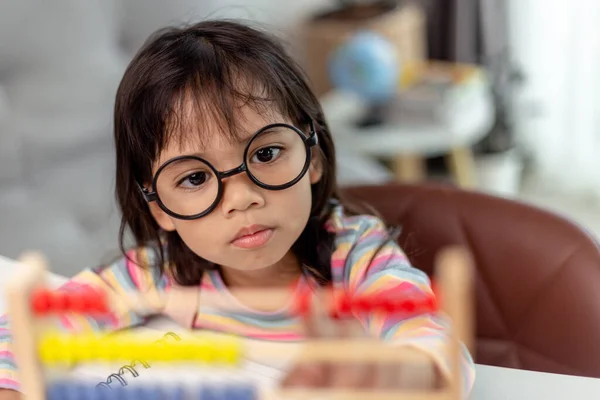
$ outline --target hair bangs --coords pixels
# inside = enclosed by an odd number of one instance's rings
[[[178,146],[180,151],[191,146],[200,149],[206,149],[208,141],[216,134],[222,139],[231,143],[239,142],[253,133],[247,130],[248,123],[245,113],[241,112],[246,107],[254,112],[274,119],[278,115],[298,124],[301,118],[291,112],[285,93],[285,88],[266,78],[264,71],[269,68],[269,63],[263,59],[255,57],[241,57],[237,54],[231,54],[208,43],[204,40],[193,38],[196,42],[195,51],[196,58],[193,68],[186,70],[185,82],[173,96],[165,114],[163,134],[158,153],[162,151],[168,146]]]

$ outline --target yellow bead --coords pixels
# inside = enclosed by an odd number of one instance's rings
[[[150,355],[150,359],[154,360],[155,361],[163,361],[165,358],[165,350],[163,349],[149,346],[144,350]]]
[[[184,360],[186,356],[185,351],[179,343],[171,343],[161,350],[165,353],[164,360],[167,361],[177,361]]]
[[[193,353],[194,358],[192,359],[199,361],[207,363],[213,363],[215,360],[215,355],[214,351],[215,341],[208,339],[200,339],[195,342]]]
[[[153,355],[153,359],[156,361],[168,361],[175,360],[177,355],[173,353],[171,349],[165,347],[152,345],[151,344],[147,344],[148,348],[152,350],[151,351]]]
[[[221,363],[234,365],[238,363],[241,357],[242,350],[241,345],[237,340],[232,339],[220,342],[218,348],[214,349],[218,352],[217,358]]]
[[[195,354],[197,351],[197,344],[189,341],[180,341],[171,345],[173,350],[172,350],[177,360],[195,360]]]
[[[138,356],[139,352],[138,350],[139,344],[130,334],[122,335],[117,335],[111,336],[106,339],[105,347],[107,347],[106,352],[111,361],[129,361]]]
[[[166,340],[166,338],[161,340],[148,343],[148,347],[152,347],[155,358],[158,361],[164,361],[168,362],[181,360],[185,357],[184,350],[183,352],[179,345],[182,342],[176,341]]]
[[[76,336],[71,338],[69,342],[71,347],[71,351],[73,358],[75,362],[83,361],[87,361],[89,357],[90,353],[87,349],[89,345],[89,341],[86,337],[80,336]]]
[[[112,338],[111,344],[112,348],[111,352],[113,359],[117,360],[122,361],[130,360],[136,357],[135,342],[128,336],[117,336]]]
[[[65,367],[73,364],[75,357],[75,349],[74,349],[72,337],[67,335],[65,335],[59,339],[61,343],[59,357],[58,361],[60,364],[64,364]]]
[[[119,348],[117,340],[113,337],[107,337],[100,338],[91,345],[95,348],[94,352],[98,360],[109,362],[114,361],[117,359]]]
[[[135,358],[137,358],[151,361],[155,361],[157,356],[157,352],[155,348],[146,344],[148,343],[137,343],[131,347],[135,352]]]
[[[41,338],[41,339],[38,345],[38,350],[39,356],[42,362],[49,364],[53,364],[61,360],[62,349],[64,346],[64,344],[59,336],[55,334],[50,334]]]

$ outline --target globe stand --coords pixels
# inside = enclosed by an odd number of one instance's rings
[[[366,112],[360,119],[355,122],[355,125],[359,128],[368,128],[372,127],[379,126],[385,123],[388,118],[388,102],[376,102],[370,104],[367,108]]]

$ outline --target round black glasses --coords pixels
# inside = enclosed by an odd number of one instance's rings
[[[283,190],[296,184],[308,171],[312,155],[311,148],[319,143],[313,122],[311,122],[309,136],[294,126],[283,123],[270,124],[262,128],[253,135],[246,146],[243,155],[243,163],[236,168],[226,171],[217,171],[208,161],[196,156],[182,156],[171,159],[160,167],[153,178],[151,192],[138,182],[138,186],[147,202],[156,201],[160,208],[172,217],[185,220],[191,220],[201,218],[214,210],[221,200],[223,189],[223,179],[245,172],[254,184],[267,190]]]

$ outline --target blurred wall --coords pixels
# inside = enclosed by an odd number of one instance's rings
[[[114,182],[114,151],[112,147],[112,110],[116,89],[126,66],[132,56],[151,32],[166,25],[212,17],[240,18],[255,21],[277,32],[293,43],[295,29],[306,15],[316,8],[331,3],[325,0],[307,0],[291,2],[272,0],[192,0],[3,0],[0,4],[0,254],[14,258],[27,249],[41,250],[47,255],[55,271],[70,275],[86,266],[108,261],[118,254],[117,234],[119,218],[113,198]]]

